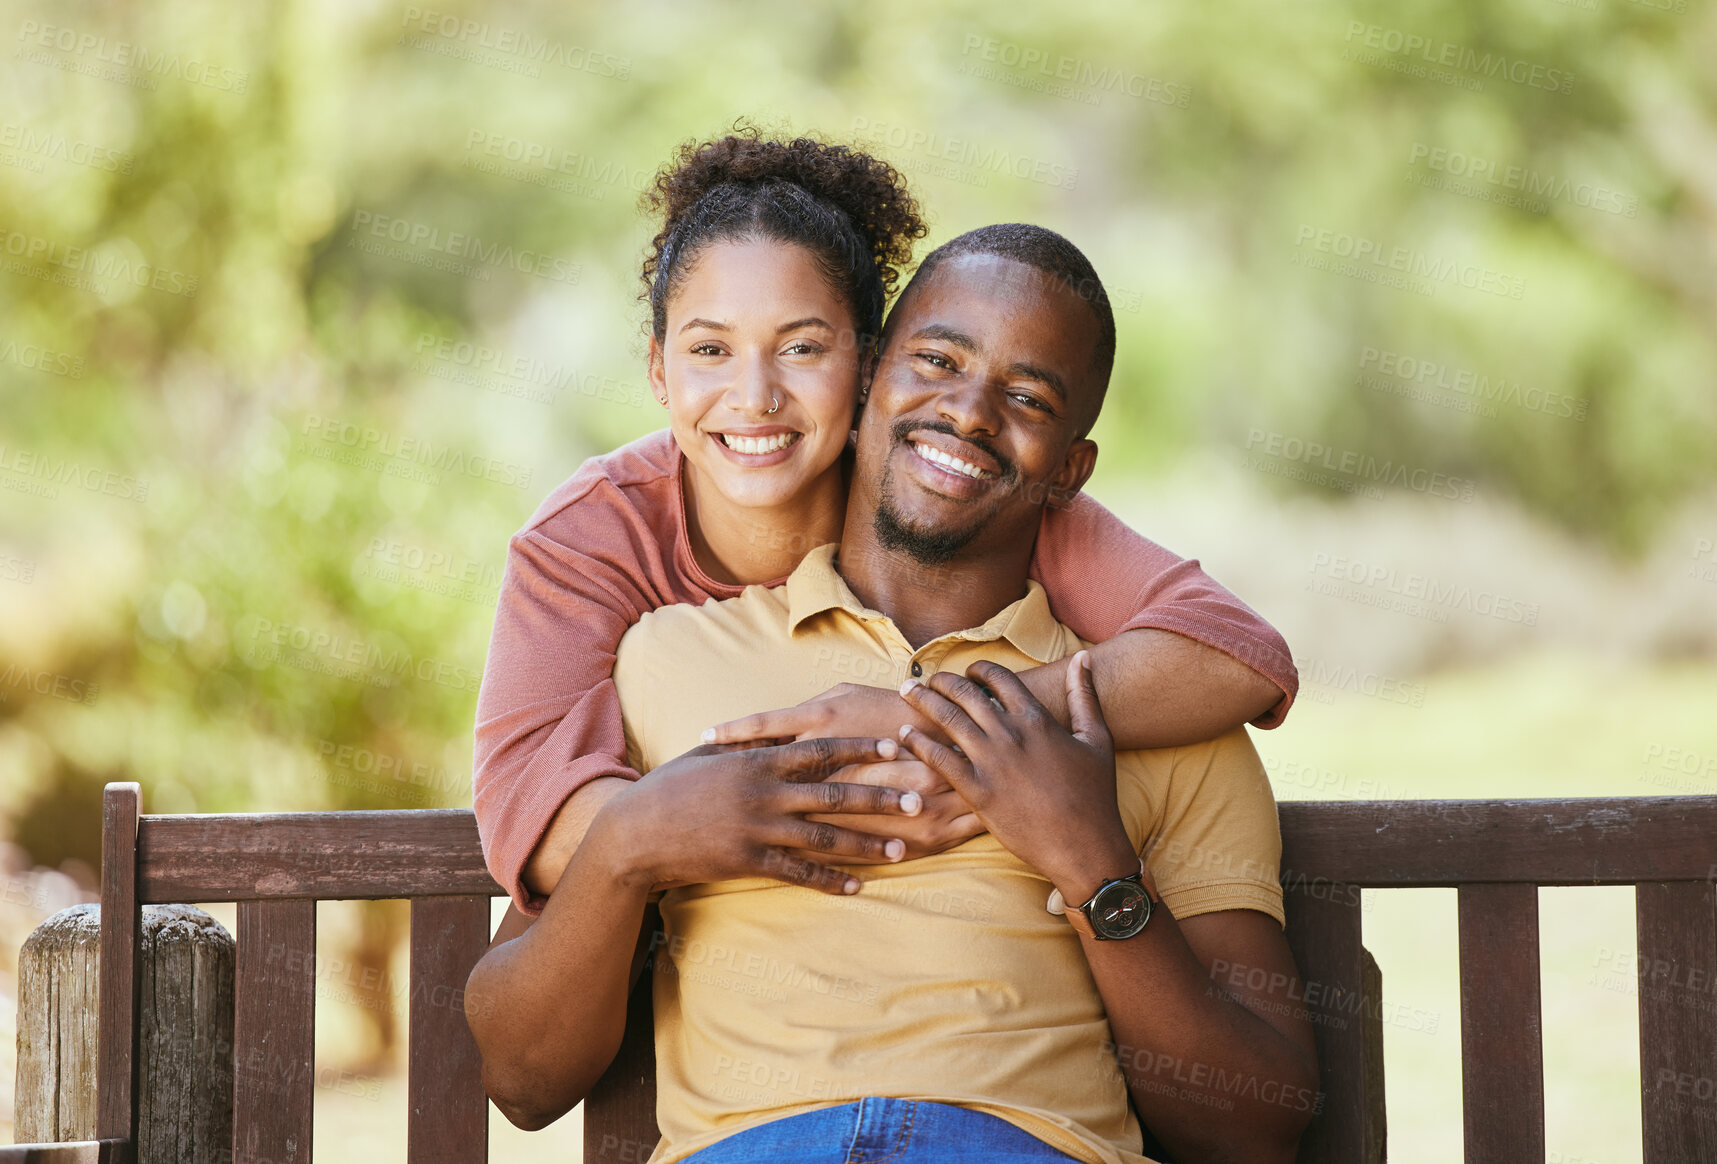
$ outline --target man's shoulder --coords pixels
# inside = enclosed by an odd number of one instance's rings
[[[684,653],[689,657],[703,651],[714,651],[736,665],[746,646],[763,646],[784,636],[789,612],[786,588],[752,585],[735,597],[721,600],[711,599],[699,605],[684,603],[661,607],[644,614],[627,632],[620,642],[620,654],[665,651]]]

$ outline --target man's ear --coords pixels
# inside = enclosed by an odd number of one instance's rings
[[[652,335],[649,345],[647,377],[653,394],[661,405],[667,407],[668,399],[665,378],[665,371],[663,353],[659,341]]]
[[[1045,501],[1050,508],[1062,508],[1070,504],[1094,471],[1098,450],[1097,443],[1087,438],[1080,438],[1073,443],[1056,474],[1050,480]]]

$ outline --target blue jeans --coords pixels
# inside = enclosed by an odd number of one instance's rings
[[[949,1104],[868,1096],[856,1102],[794,1115],[742,1131],[686,1157],[685,1164],[1020,1164],[1074,1159],[995,1115]]]

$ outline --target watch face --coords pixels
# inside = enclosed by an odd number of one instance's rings
[[[1134,881],[1123,880],[1110,883],[1099,892],[1092,904],[1089,914],[1093,929],[1105,938],[1117,939],[1132,937],[1143,929],[1150,916],[1151,901],[1143,886]]]

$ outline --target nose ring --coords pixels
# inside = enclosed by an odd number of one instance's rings
[[[773,414],[778,410],[779,406],[778,398],[772,395],[772,404],[770,408],[766,410],[766,414]]]

